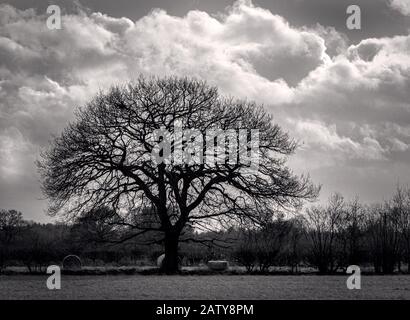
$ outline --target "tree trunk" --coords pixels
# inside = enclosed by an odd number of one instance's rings
[[[165,249],[165,257],[162,266],[162,272],[165,272],[167,274],[173,274],[177,273],[179,269],[178,256],[178,254],[179,234],[178,234],[174,232],[166,232],[165,237],[165,241],[164,245]]]

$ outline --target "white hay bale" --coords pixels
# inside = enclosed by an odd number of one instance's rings
[[[81,259],[76,255],[68,255],[63,259],[62,264],[64,270],[81,270],[82,266]]]
[[[158,268],[162,268],[165,257],[165,254],[161,254],[157,259],[157,266]]]
[[[213,261],[208,261],[207,265],[209,269],[213,270],[214,271],[223,271],[227,270],[229,266],[228,261],[220,260],[215,260]]]

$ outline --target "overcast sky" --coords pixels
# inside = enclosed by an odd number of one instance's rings
[[[92,97],[98,90],[136,77],[140,74],[195,76],[219,87],[222,93],[243,97],[262,103],[272,112],[276,121],[300,141],[301,147],[288,163],[297,173],[310,173],[313,182],[323,184],[321,199],[326,199],[331,192],[339,191],[349,199],[357,195],[365,202],[380,201],[389,197],[397,183],[410,184],[410,0],[368,0],[354,1],[362,10],[362,30],[349,31],[346,27],[346,8],[353,1],[306,0],[261,0],[257,1],[199,0],[111,1],[83,0],[74,4],[70,1],[13,0],[10,4],[0,1],[0,208],[14,208],[22,211],[26,219],[51,221],[44,213],[47,203],[42,197],[34,163],[41,149],[73,119],[73,111]],[[47,30],[46,25],[46,6],[57,3],[63,10],[62,30]]]

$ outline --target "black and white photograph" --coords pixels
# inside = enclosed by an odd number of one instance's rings
[[[258,312],[257,301],[389,301],[410,300],[410,0],[75,0],[0,0],[0,300],[59,300],[129,300],[150,303],[150,314],[165,319],[222,316],[250,316]],[[183,302],[202,301],[196,308]]]

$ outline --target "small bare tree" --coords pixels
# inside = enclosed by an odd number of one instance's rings
[[[299,215],[289,220],[290,225],[290,229],[288,233],[284,259],[286,264],[291,267],[291,273],[298,272],[298,267],[305,257],[306,250],[304,242],[306,235],[303,216]]]
[[[391,202],[391,210],[395,212],[398,220],[398,226],[401,236],[401,241],[404,260],[407,265],[407,272],[410,273],[410,188],[406,188],[398,186]]]
[[[21,212],[14,210],[5,210],[1,209],[0,212],[0,272],[4,267],[6,262],[9,257],[10,252],[9,248],[10,246],[16,238],[17,234],[20,232],[22,227],[23,227],[24,223]]]
[[[308,209],[305,216],[306,231],[311,243],[310,248],[310,259],[312,264],[317,267],[320,273],[330,273],[336,271],[339,266],[336,262],[337,254],[336,255],[337,238],[341,225],[342,220],[345,209],[345,203],[343,197],[339,194],[336,193],[331,196],[327,207],[316,206]]]
[[[256,249],[258,265],[261,272],[268,272],[270,268],[278,263],[278,259],[286,241],[289,234],[292,226],[290,222],[282,219],[277,220],[263,225],[261,229],[256,233],[255,237],[255,241],[257,244]]]
[[[239,244],[234,253],[235,257],[239,263],[246,267],[247,272],[252,272],[257,265],[260,272],[268,272],[270,268],[279,262],[281,252],[285,245],[285,243],[288,239],[293,226],[291,221],[285,220],[283,218],[279,218],[265,223],[261,226],[262,227],[242,230]]]
[[[340,223],[340,229],[338,234],[339,250],[339,259],[342,267],[346,267],[349,265],[359,265],[365,257],[363,257],[363,243],[365,228],[365,223],[367,211],[365,207],[360,203],[358,198],[355,198],[354,200],[346,204]]]
[[[391,203],[387,202],[386,203],[372,206],[369,210],[366,221],[366,228],[368,233],[369,247],[374,266],[375,272],[378,273],[390,274],[394,272],[396,266],[399,260],[401,237],[399,223],[400,225],[400,216],[397,210],[392,210]]]

